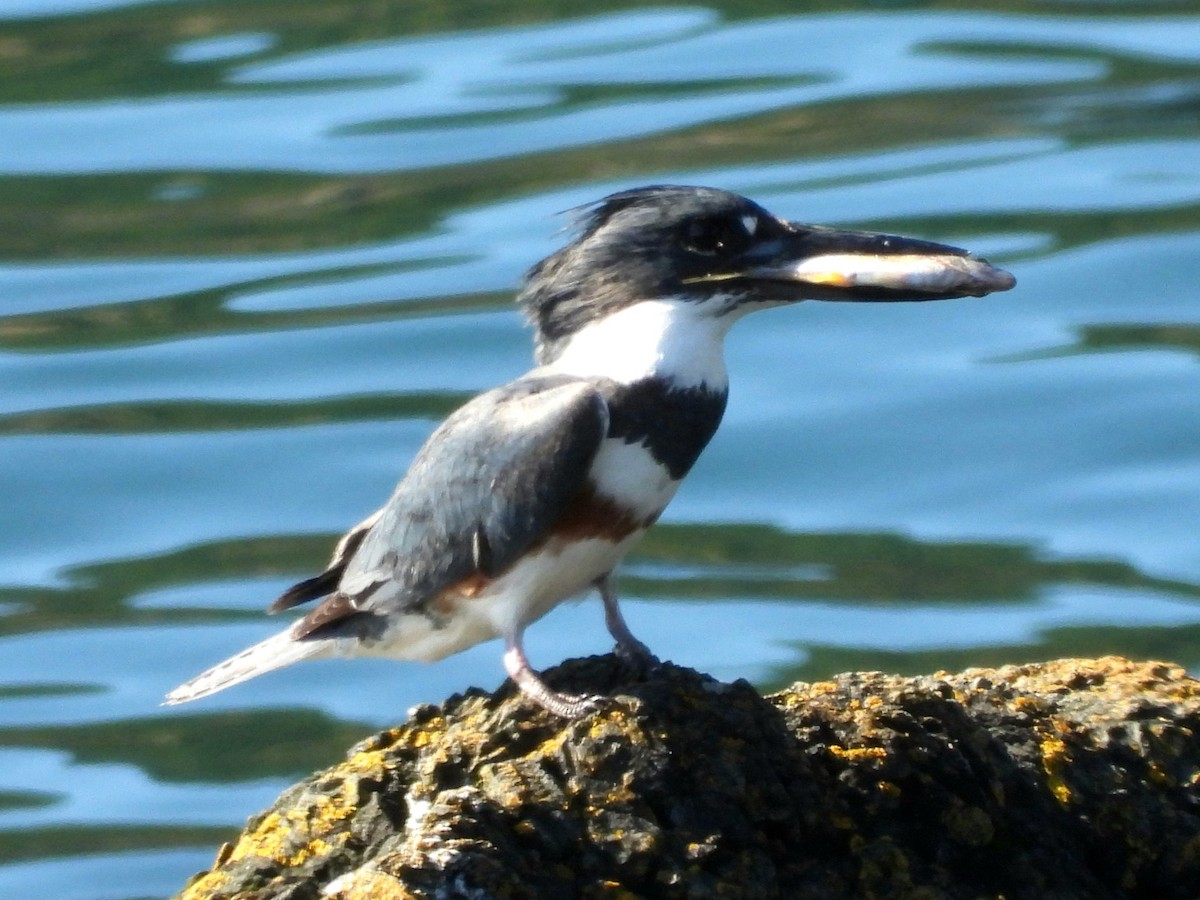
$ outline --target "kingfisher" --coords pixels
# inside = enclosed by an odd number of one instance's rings
[[[276,613],[316,599],[321,602],[284,630],[218,664],[167,694],[166,705],[191,701],[292,663],[328,657],[377,656],[431,662],[493,638],[503,639],[506,673],[527,698],[555,715],[574,718],[600,707],[603,697],[556,692],[534,670],[523,648],[524,629],[565,599],[596,589],[619,657],[634,666],[651,667],[655,657],[631,632],[619,609],[613,574],[619,562],[661,514],[721,422],[729,390],[722,345],[731,326],[748,313],[805,300],[898,301],[950,299],[1012,289],[1015,277],[956,247],[906,237],[802,224],[779,218],[744,196],[705,186],[655,185],[616,192],[580,209],[573,239],[526,272],[518,302],[535,332],[535,368],[466,402],[432,433],[385,505],[340,538],[324,571],[287,589],[268,609]]]

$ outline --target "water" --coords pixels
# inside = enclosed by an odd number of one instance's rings
[[[1018,290],[981,301],[887,307],[809,304],[752,317],[734,329],[728,352],[734,390],[724,427],[621,581],[632,626],[661,656],[767,687],[856,667],[906,671],[1111,652],[1200,664],[1200,305],[1200,18],[1189,3],[977,4],[971,9],[833,4],[800,16],[788,5],[626,9],[561,21],[527,3],[505,21],[489,8],[452,14],[438,5],[8,0],[0,5],[0,749],[0,896],[128,900],[169,895],[278,790],[417,703],[502,681],[499,647],[491,643],[432,667],[363,660],[296,667],[178,711],[157,708],[164,690],[279,626],[260,610],[280,589],[321,564],[335,535],[378,505],[434,423],[468,395],[524,371],[531,347],[510,299],[519,272],[562,240],[560,211],[630,184],[679,180],[738,189],[791,219],[892,230],[966,245],[1018,273]],[[536,664],[608,649],[597,602],[559,608],[529,633]]]

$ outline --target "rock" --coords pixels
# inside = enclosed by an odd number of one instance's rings
[[[346,761],[288,790],[178,896],[189,900],[233,898],[244,900],[408,900],[418,898],[921,898],[1004,898],[1008,899],[1200,898],[1200,685],[1177,666],[1112,658],[1080,659],[909,678],[873,673],[848,674],[762,698],[745,682],[726,684],[669,663],[641,681],[609,657],[570,661],[547,676],[559,690],[605,690],[616,698],[601,711],[572,722],[555,719],[506,688],[492,696],[477,692],[414,710],[408,723],[355,746]]]

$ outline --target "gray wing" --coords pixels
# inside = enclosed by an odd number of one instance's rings
[[[301,638],[370,614],[416,609],[445,589],[472,579],[488,579],[505,571],[554,524],[583,485],[608,426],[607,404],[591,383],[563,376],[527,377],[478,396],[450,416],[426,442],[392,496],[363,533],[352,531],[354,547],[342,564],[336,591],[295,626],[294,637]]]

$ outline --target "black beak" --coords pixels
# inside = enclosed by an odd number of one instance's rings
[[[768,293],[783,299],[807,299],[841,301],[907,301],[949,299],[970,296],[978,297],[1013,288],[1017,280],[1008,272],[997,268],[959,248],[901,236],[844,230],[782,222],[784,232],[764,241],[747,255],[749,264],[735,278],[754,281]]]

